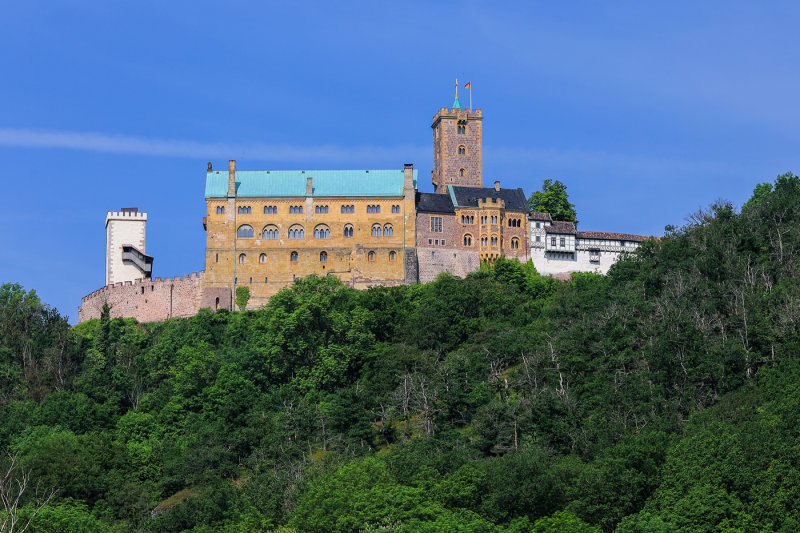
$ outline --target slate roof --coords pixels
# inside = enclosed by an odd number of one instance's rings
[[[637,242],[642,242],[651,238],[638,235],[622,233],[605,232],[585,231],[579,231],[577,234],[577,238],[586,239],[615,240],[621,240]]]
[[[545,227],[546,233],[563,234],[569,234],[574,235],[577,233],[574,225],[572,222],[558,221],[553,221],[551,225]]]
[[[487,198],[496,198],[504,200],[506,210],[528,212],[529,208],[524,192],[521,188],[513,189],[500,189],[499,191],[492,188],[485,188],[457,186],[449,185],[448,188],[454,204],[460,207],[478,207],[478,199]]]
[[[449,213],[454,215],[455,211],[450,195],[446,194],[426,193],[418,193],[416,195],[416,205],[417,211],[422,212]]]
[[[551,217],[549,213],[533,212],[532,212],[528,214],[528,218],[531,220],[542,221],[551,221]]]
[[[235,171],[235,177],[238,197],[306,197],[306,179],[312,176],[313,192],[312,197],[342,197],[403,196],[404,178],[404,170],[291,170]],[[227,197],[228,179],[228,171],[208,171],[206,179],[205,198]],[[417,184],[417,170],[414,168],[414,183],[415,189]]]

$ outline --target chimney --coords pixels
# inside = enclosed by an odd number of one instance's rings
[[[235,165],[235,160],[229,160],[229,169],[228,192],[228,196],[236,196],[235,173],[236,170]]]
[[[500,191],[500,181],[494,181],[494,187],[495,191]]]
[[[313,178],[311,177],[307,177],[306,184],[306,195],[312,195],[313,193],[313,181],[312,183]]]
[[[408,194],[412,191],[414,191],[414,179],[413,164],[408,163],[404,165],[404,193]]]
[[[208,162],[207,167],[207,172],[211,173],[213,169],[212,166],[212,162]]]

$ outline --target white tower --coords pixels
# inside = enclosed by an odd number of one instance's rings
[[[106,256],[105,279],[106,285],[143,278],[151,278],[153,257],[145,255],[145,230],[147,218],[147,213],[140,213],[137,208],[123,208],[118,212],[108,211],[105,222],[106,232]]]

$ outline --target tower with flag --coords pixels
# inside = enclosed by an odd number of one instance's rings
[[[473,187],[482,187],[482,110],[472,108],[471,91],[471,83],[466,83],[463,87],[470,90],[470,108],[465,108],[461,105],[458,93],[460,85],[456,77],[455,84],[455,97],[451,107],[440,109],[433,118],[432,128],[434,139],[434,167],[432,173],[432,179],[436,193],[447,193],[449,185]]]

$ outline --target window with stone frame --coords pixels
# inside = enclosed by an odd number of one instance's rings
[[[434,216],[430,218],[431,226],[431,232],[437,232],[439,233],[443,231],[442,221],[442,217],[438,217]]]
[[[353,237],[354,231],[354,227],[350,224],[346,224],[344,227],[343,234],[344,232],[344,237],[349,238]]]
[[[463,244],[468,247],[472,246],[472,236],[469,234],[465,234],[463,238]]]
[[[254,231],[251,225],[245,225],[240,226],[237,230],[237,238],[254,238]]]

